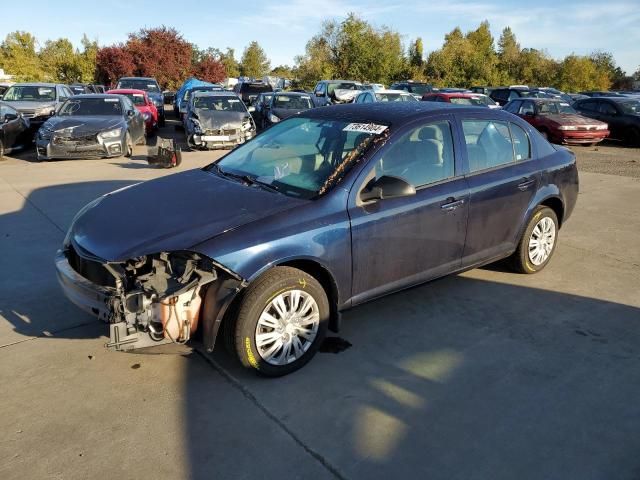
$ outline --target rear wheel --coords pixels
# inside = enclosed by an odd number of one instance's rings
[[[626,143],[632,146],[640,146],[640,129],[636,127],[630,127],[627,131],[627,132],[625,136]]]
[[[326,334],[330,312],[327,295],[316,279],[302,271],[288,267],[275,267],[249,286],[237,309],[226,328],[228,345],[238,358],[243,366],[254,369],[260,374],[273,377],[289,374],[305,365],[315,354]]]
[[[526,228],[515,252],[509,260],[509,262],[514,270],[521,273],[531,274],[542,270],[548,263],[555,250],[558,236],[558,220],[554,210],[544,206],[539,206],[534,212],[528,223]]]

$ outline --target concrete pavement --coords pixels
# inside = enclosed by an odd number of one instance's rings
[[[31,164],[28,155],[0,163],[0,268],[0,381],[3,414],[0,418],[0,474],[1,479],[150,478],[293,478],[566,479],[637,478],[640,472],[640,406],[640,249],[638,245],[640,180],[582,172],[581,192],[575,213],[560,233],[560,243],[551,264],[540,275],[522,276],[487,267],[444,279],[364,305],[345,314],[341,336],[354,346],[339,354],[321,353],[304,369],[283,379],[265,380],[241,369],[220,349],[210,356],[183,348],[167,349],[163,354],[123,354],[104,351],[106,328],[65,301],[56,283],[52,259],[76,210],[96,196],[124,185],[176,172],[149,168],[140,158]],[[217,153],[186,153],[181,170],[207,164]]]

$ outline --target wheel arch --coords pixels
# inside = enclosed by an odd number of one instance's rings
[[[539,202],[538,205],[545,206],[553,210],[558,220],[559,228],[562,226],[564,219],[564,210],[565,208],[562,199],[556,196],[550,196]]]

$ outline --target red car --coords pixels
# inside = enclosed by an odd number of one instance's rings
[[[486,95],[475,93],[453,92],[438,92],[434,93],[427,93],[422,96],[422,101],[426,101],[450,103],[462,105],[477,106],[492,108],[499,108],[498,104]]]
[[[526,99],[515,99],[509,102],[504,106],[504,110],[519,116],[536,128],[546,138],[553,143],[562,144],[580,144],[595,145],[610,135],[607,123],[579,115],[568,103],[557,99],[528,98]]]
[[[158,111],[156,107],[148,96],[146,91],[134,89],[113,89],[106,92],[108,94],[116,94],[126,96],[130,99],[137,109],[143,115],[147,134],[152,134],[158,129]]]

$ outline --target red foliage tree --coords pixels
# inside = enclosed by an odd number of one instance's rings
[[[163,88],[176,88],[188,77],[191,70],[193,47],[175,29],[162,26],[157,28],[147,29],[141,29],[138,33],[130,34],[126,47],[131,56],[135,65],[134,75],[155,77]]]
[[[207,56],[194,65],[193,72],[194,76],[202,80],[213,83],[222,82],[227,76],[225,65],[222,62],[211,57]]]
[[[120,46],[105,47],[98,50],[96,57],[96,66],[97,76],[100,82],[106,85],[114,85],[118,79],[123,76],[130,76],[134,74],[135,66],[133,59],[125,45],[119,45]]]

